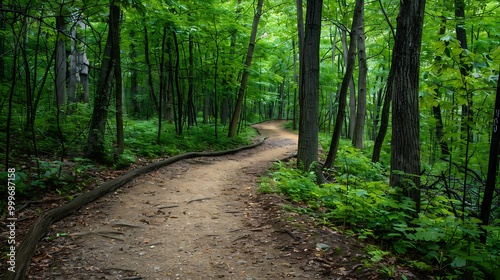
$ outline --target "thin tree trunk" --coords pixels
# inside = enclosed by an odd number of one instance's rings
[[[63,15],[61,14],[56,17],[57,35],[56,44],[55,67],[55,75],[56,79],[55,84],[55,97],[57,105],[62,105],[66,104],[66,70],[67,72],[66,57],[65,34],[67,25]],[[63,10],[63,5],[61,5],[60,9]]]
[[[157,115],[160,108],[159,107],[157,98],[154,92],[154,88],[152,72],[152,66],[150,61],[149,50],[149,46],[148,31],[147,26],[144,26],[145,54],[145,61],[147,66],[148,78],[148,87],[150,96],[154,104],[157,113]]]
[[[380,161],[380,156],[384,140],[387,133],[391,106],[393,96],[392,95],[392,91],[388,91],[389,85],[391,82],[391,71],[388,76],[386,83],[385,95],[382,107],[382,111],[380,115],[380,127],[375,139],[375,141],[372,156],[372,162],[376,163]]]
[[[364,1],[362,1],[360,25],[357,34],[358,64],[359,69],[358,78],[358,98],[354,131],[353,132],[353,137],[352,142],[353,146],[360,149],[364,149],[364,131],[366,111],[366,90],[367,68],[367,62],[365,46],[364,11]]]
[[[363,0],[356,0],[352,25],[351,30],[351,38],[348,51],[346,70],[340,89],[338,110],[328,155],[323,167],[327,169],[332,168],[335,161],[340,139],[345,113],[347,94],[352,78],[355,64],[355,60],[357,28],[360,23],[362,6]]]
[[[349,82],[349,120],[348,124],[349,124],[347,132],[347,137],[352,139],[355,127],[356,117],[356,95],[355,90],[354,79],[352,76]],[[347,68],[349,57],[349,51],[347,41],[347,31],[344,29],[342,29],[342,35],[343,55],[345,67]],[[351,34],[351,40],[356,40],[358,39]]]
[[[114,68],[115,90],[116,128],[116,136],[117,141],[116,145],[115,154],[122,154],[124,150],[124,138],[123,115],[123,83],[121,65],[121,59],[120,54],[121,50],[120,43],[120,28],[121,14],[119,10],[118,15],[117,22],[113,31],[113,52]]]
[[[135,44],[131,43],[130,46],[130,52],[129,57],[132,63],[132,65],[130,68],[130,91],[132,107],[132,115],[138,118],[139,114],[138,91],[138,72],[136,66],[135,68],[136,62],[135,58],[137,57],[137,53],[135,48]],[[133,31],[130,37],[133,38],[134,36]]]
[[[188,37],[189,64],[188,69],[188,90],[187,109],[188,127],[192,126],[196,124],[196,113],[194,101],[194,86],[195,82],[194,75],[194,66],[193,41],[192,34],[189,34]]]
[[[96,95],[94,101],[94,106],[93,113],[91,118],[89,135],[85,150],[86,157],[99,162],[103,162],[105,158],[105,144],[104,139],[110,95],[109,87],[111,82],[114,64],[113,53],[112,49],[115,43],[119,28],[120,9],[113,1],[110,5],[110,12],[108,37],[106,43],[104,51],[104,55],[100,72]]]
[[[489,161],[486,183],[481,206],[480,218],[483,226],[489,225],[492,203],[496,186],[496,180],[498,171],[500,152],[500,82],[500,76],[497,82],[496,96],[493,120],[493,126],[490,146]],[[483,228],[483,232],[480,237],[482,243],[486,244],[487,236],[487,230]]]
[[[175,49],[176,55],[176,59],[174,68],[175,77],[174,81],[175,83],[175,87],[177,94],[177,127],[176,125],[178,135],[182,134],[183,130],[182,124],[183,122],[183,112],[182,108],[183,104],[183,97],[182,92],[180,88],[179,81],[179,77],[180,57],[179,48],[176,31],[172,31]]]
[[[251,34],[245,62],[245,68],[243,72],[234,111],[233,114],[228,131],[228,137],[231,138],[235,135],[239,118],[241,114],[245,91],[247,86],[249,74],[249,68],[251,65],[252,60],[254,51],[259,20],[262,13],[263,0],[258,0],[257,6],[254,15],[252,26]]]
[[[167,29],[166,25],[163,26],[162,41],[161,49],[160,64],[160,80],[159,95],[158,126],[157,139],[157,143],[161,143],[161,135],[163,116],[165,104],[164,103],[164,96],[166,96],[166,89],[168,81],[167,73],[165,70],[165,49],[167,33]]]

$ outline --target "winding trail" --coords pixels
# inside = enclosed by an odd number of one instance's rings
[[[66,232],[72,237],[66,246],[72,248],[72,255],[55,258],[48,275],[30,276],[29,279],[217,279],[286,279],[294,277],[301,279],[317,278],[313,271],[305,269],[290,257],[291,253],[283,250],[283,238],[288,243],[296,242],[295,237],[290,231],[279,232],[263,219],[265,212],[255,200],[258,178],[265,173],[275,160],[291,155],[296,151],[297,136],[283,129],[283,121],[270,121],[254,126],[267,138],[266,143],[256,148],[225,156],[190,159],[176,163],[140,177],[113,193],[82,210],[78,216],[69,218],[69,222],[53,231]]]

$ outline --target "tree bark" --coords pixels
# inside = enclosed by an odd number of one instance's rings
[[[62,13],[56,17],[56,23],[57,35],[55,55],[55,79],[56,77],[55,86],[55,98],[58,105],[66,105],[66,73],[67,69],[65,40],[66,36],[66,28],[67,24]],[[60,9],[63,10],[63,5],[61,5]]]
[[[150,96],[154,104],[156,111],[158,115],[159,109],[158,101],[156,96],[154,92],[154,88],[152,72],[152,66],[150,61],[149,50],[149,43],[147,26],[144,26],[144,33],[145,39],[144,37],[145,43],[145,61],[147,66],[148,78],[148,87]]]
[[[365,47],[364,10],[364,1],[362,1],[361,13],[359,22],[359,26],[357,34],[358,64],[358,98],[355,123],[352,142],[353,146],[359,149],[364,149],[364,131],[366,111],[366,97],[367,93],[366,91],[367,69],[367,60]]]
[[[420,116],[418,94],[419,87],[420,55],[424,14],[425,0],[417,0],[413,1],[401,1],[397,24],[396,35],[391,68],[387,89],[393,96],[391,154],[390,186],[402,188],[404,195],[411,198],[416,204],[416,212],[420,212],[420,159],[419,120]]]
[[[114,67],[115,90],[116,128],[116,143],[115,154],[122,154],[124,150],[124,138],[123,115],[123,84],[120,53],[121,52],[120,39],[120,29],[121,13],[119,12],[117,20],[118,20],[113,31],[113,38],[116,40],[113,40],[113,53]]]
[[[188,127],[192,126],[196,124],[196,111],[194,101],[194,83],[195,85],[194,78],[194,60],[193,49],[194,45],[193,41],[192,34],[189,34],[188,37],[189,64],[188,71],[188,82],[187,111]]]
[[[357,31],[360,21],[361,12],[364,0],[356,0],[351,31],[351,38],[348,51],[348,57],[345,74],[341,86],[339,96],[339,102],[337,115],[328,155],[323,167],[327,169],[331,168],[336,160],[336,156],[339,145],[342,128],[346,112],[347,98],[347,94],[349,87],[350,82],[351,84],[355,63],[355,57],[357,38]]]
[[[105,131],[105,127],[107,119],[110,95],[109,89],[112,78],[114,63],[113,52],[112,50],[115,43],[119,28],[120,9],[113,0],[110,5],[110,14],[108,32],[108,36],[104,51],[104,55],[100,72],[96,95],[95,97],[93,113],[91,118],[89,134],[85,150],[85,156],[94,161],[103,162],[105,158],[105,144],[104,139]]]
[[[301,87],[304,91],[299,91],[300,116],[299,123],[298,153],[297,154],[298,164],[305,170],[309,170],[312,164],[318,160],[318,139],[319,125],[318,121],[319,109],[319,75],[320,71],[319,64],[319,53],[321,29],[322,0],[307,0],[305,32],[303,47],[303,53],[300,54],[302,67],[301,68],[302,83]]]
[[[262,13],[263,0],[258,0],[257,6],[255,10],[254,15],[252,26],[251,35],[244,67],[245,67],[243,72],[236,102],[235,107],[233,114],[228,131],[228,138],[232,138],[236,133],[237,126],[240,114],[241,114],[244,97],[248,81],[249,74],[249,70],[253,57],[259,20]]]
[[[488,226],[491,213],[491,208],[496,186],[496,179],[498,172],[500,153],[500,83],[500,75],[497,84],[496,96],[493,120],[493,126],[490,147],[489,159],[486,183],[481,206],[480,218],[483,226]],[[482,243],[486,244],[487,236],[487,231],[485,228],[480,237]]]

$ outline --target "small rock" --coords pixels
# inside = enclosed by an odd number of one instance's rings
[[[327,251],[332,247],[328,245],[329,244],[321,243],[317,243],[316,245],[316,249],[319,251]]]
[[[247,263],[246,261],[242,260],[238,260],[236,263],[239,265],[243,265]]]

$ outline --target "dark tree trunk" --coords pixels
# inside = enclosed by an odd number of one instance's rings
[[[145,46],[145,61],[147,66],[148,78],[148,87],[150,96],[154,104],[157,113],[157,115],[160,109],[159,107],[157,98],[154,92],[154,86],[152,72],[152,66],[150,61],[149,50],[149,43],[147,26],[144,26]]]
[[[336,158],[337,150],[338,150],[343,123],[345,118],[347,102],[347,94],[351,83],[354,70],[357,35],[357,30],[360,23],[363,0],[356,0],[352,25],[351,30],[351,37],[348,51],[347,60],[346,71],[340,88],[338,110],[328,155],[323,167],[327,169],[332,168]]]
[[[488,169],[485,190],[484,189],[483,200],[481,206],[480,218],[484,226],[489,225],[492,203],[495,190],[496,186],[496,179],[498,171],[499,162],[500,154],[500,123],[500,76],[497,82],[496,96],[493,120],[493,127],[490,148]],[[482,243],[486,243],[487,236],[487,232],[488,231],[484,230],[480,238]]]
[[[116,119],[116,145],[115,154],[122,154],[124,150],[124,138],[123,115],[123,84],[120,53],[121,52],[120,39],[120,28],[121,14],[119,10],[118,15],[117,22],[113,31],[114,44],[113,49],[114,74],[115,84],[115,105],[116,111],[115,115]]]
[[[113,52],[113,48],[117,42],[119,30],[120,8],[113,1],[110,5],[110,12],[108,36],[104,51],[104,55],[100,72],[96,95],[94,101],[94,106],[93,113],[91,118],[89,134],[85,150],[86,157],[99,162],[103,162],[105,158],[105,145],[104,138],[110,98],[110,87],[114,65]]]
[[[262,13],[263,0],[258,0],[258,3],[254,15],[252,26],[251,34],[245,62],[245,68],[243,72],[234,111],[233,114],[228,131],[228,137],[232,139],[236,133],[237,126],[242,109],[245,91],[247,86],[249,74],[249,68],[251,65],[252,60],[254,51],[259,20]]]
[[[130,69],[130,90],[132,106],[132,115],[138,117],[139,115],[138,89],[138,72],[136,67],[132,66]],[[130,53],[129,55],[130,59],[133,63],[134,66],[135,64],[135,59],[137,55],[135,48],[135,46],[132,42],[130,45]],[[133,35],[130,36],[133,37]]]
[[[67,25],[63,15],[56,16],[57,36],[55,54],[55,97],[57,105],[62,105],[66,104],[66,77],[67,73],[66,50],[65,42],[66,34],[66,27]],[[61,4],[61,10],[64,8]]]
[[[307,3],[304,44],[303,47],[303,53],[300,53],[303,72],[299,73],[302,77],[302,83],[301,87],[304,91],[299,91],[300,116],[299,123],[298,153],[297,154],[298,164],[302,166],[305,170],[309,170],[312,164],[318,160],[318,138],[319,126],[318,122],[319,108],[319,53],[321,29],[321,20],[323,0],[308,0]]]
[[[175,78],[174,77],[175,88],[177,95],[177,110],[176,115],[177,115],[176,119],[177,123],[176,125],[177,133],[178,135],[182,134],[183,130],[183,112],[182,108],[183,104],[183,96],[179,83],[179,77],[180,57],[179,46],[177,38],[177,35],[175,31],[172,31],[174,43],[174,45],[176,53],[176,59],[174,68]]]
[[[188,76],[188,88],[187,107],[187,111],[188,127],[192,126],[196,124],[196,111],[194,101],[194,86],[195,82],[194,71],[194,65],[193,44],[193,39],[191,34],[189,34],[188,39],[189,59]]]
[[[419,120],[420,116],[418,95],[419,85],[420,52],[423,24],[425,0],[416,0],[414,1],[401,1],[397,24],[395,43],[393,53],[392,64],[388,82],[388,91],[393,95],[392,126],[391,151],[391,166],[390,185],[396,187],[401,187],[405,195],[415,201],[417,213],[420,209],[420,159]]]
[[[358,63],[358,76],[358,99],[356,113],[355,126],[354,126],[352,142],[353,146],[360,149],[364,149],[364,133],[366,110],[366,95],[367,65],[367,61],[365,46],[364,12],[364,1],[362,1],[361,13],[357,35]]]

